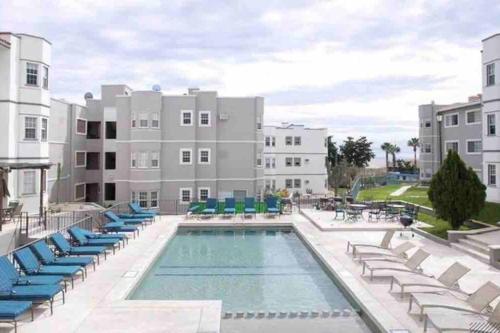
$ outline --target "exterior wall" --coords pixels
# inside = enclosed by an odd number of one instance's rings
[[[484,40],[483,41],[482,63],[483,107],[483,129],[482,133],[483,141],[483,180],[487,187],[487,200],[493,202],[500,202],[500,34],[496,34]],[[486,66],[490,64],[495,64],[495,84],[491,85],[487,85],[486,76]],[[487,133],[487,119],[488,115],[494,115],[495,121],[496,132],[493,136]],[[491,184],[488,178],[488,165],[494,166],[496,170],[496,184]]]
[[[292,188],[288,187],[289,191],[296,192],[303,194],[310,192],[317,194],[324,194],[328,191],[327,184],[327,173],[325,161],[327,156],[327,129],[314,129],[306,128],[302,125],[291,125],[285,124],[281,127],[265,126],[264,129],[265,142],[264,151],[264,166],[265,182],[267,190],[275,190],[287,188],[286,183],[287,178],[292,180]],[[286,145],[286,137],[292,137],[292,145]],[[292,166],[286,166],[286,158],[292,158]],[[300,158],[300,166],[295,166],[293,158]],[[299,136],[301,141],[300,145],[295,145],[294,138]],[[296,184],[296,180],[300,180],[300,184]],[[272,145],[274,137],[275,146]]]

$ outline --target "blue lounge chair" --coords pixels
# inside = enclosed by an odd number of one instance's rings
[[[129,204],[129,208],[132,210],[133,214],[139,214],[156,216],[159,213],[155,210],[147,210],[141,207],[140,206],[137,202],[132,202],[130,203]]]
[[[41,265],[31,250],[31,249],[26,247],[14,252],[13,254],[14,258],[21,268],[26,275],[56,275],[63,276],[70,279],[71,281],[72,288],[74,288],[74,279],[80,272],[83,282],[85,278],[84,269],[80,266],[68,266],[46,265]]]
[[[224,214],[227,215],[236,215],[236,202],[234,198],[227,198],[225,199]]]
[[[216,215],[217,211],[218,202],[217,199],[213,198],[208,198],[206,202],[206,208],[202,210],[201,214],[202,213],[204,215]]]
[[[31,301],[10,301],[4,300],[0,302],[0,322],[12,322],[14,326],[14,332],[17,333],[17,322],[20,316],[29,311],[31,312],[31,321],[35,320],[34,317],[33,309]]]
[[[280,211],[278,207],[278,202],[277,197],[273,196],[272,196],[265,198],[266,208],[266,213],[272,215],[279,215],[280,213]]]
[[[143,228],[144,226],[143,224],[145,220],[142,218],[129,218],[125,219],[118,217],[115,213],[111,211],[108,211],[104,213],[105,217],[112,222],[115,222],[122,223],[125,225],[129,225],[136,226],[141,225]]]
[[[65,303],[65,293],[61,286],[53,284],[49,285],[39,285],[17,286],[13,285],[10,279],[0,273],[0,299],[3,300],[26,301],[30,301],[34,303],[41,304],[46,302],[50,302],[50,311],[53,315],[53,306],[54,298],[61,292],[63,304]]]
[[[84,270],[87,276],[87,266],[92,264],[95,272],[95,267],[96,269],[94,258],[91,256],[69,257],[56,257],[55,255],[49,247],[44,241],[39,241],[30,246],[36,257],[45,265],[66,266],[81,266]]]
[[[65,239],[63,235],[59,233],[56,233],[50,236],[51,243],[54,244],[59,256],[63,256],[74,255],[78,256],[83,255],[91,255],[97,257],[97,264],[99,264],[99,255],[103,254],[106,261],[106,247],[100,246],[81,246],[79,247],[71,246],[69,242]]]
[[[125,225],[125,223],[121,221],[119,222],[109,222],[105,224],[102,228],[105,232],[110,233],[132,233],[134,240],[135,238],[135,234],[139,235],[139,230],[140,229],[135,226]]]
[[[89,239],[114,239],[118,238],[119,239],[123,242],[123,246],[128,243],[128,238],[126,235],[117,233],[109,234],[95,233],[88,230],[77,227],[73,227],[74,229],[78,229],[83,235]]]
[[[119,250],[121,247],[120,243],[122,241],[118,238],[100,239],[89,239],[76,228],[68,228],[68,232],[75,243],[76,242],[79,246],[105,246],[112,249],[114,255],[115,251],[115,246],[118,246]]]
[[[186,215],[193,215],[199,213],[199,211],[201,207],[199,203],[197,202],[191,202],[189,207],[186,212]]]
[[[0,272],[10,279],[13,285],[48,285],[53,284],[58,285],[64,282],[64,286],[66,290],[66,281],[64,280],[64,276],[52,275],[20,275],[18,271],[11,261],[7,257],[3,256],[0,259]]]
[[[246,197],[244,203],[245,203],[244,210],[244,215],[249,215],[254,214],[256,217],[257,212],[255,206],[255,198],[251,197]]]

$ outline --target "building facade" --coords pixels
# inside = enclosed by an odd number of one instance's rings
[[[328,178],[326,166],[327,150],[327,142],[328,132],[326,128],[316,128],[318,129],[307,128],[303,125],[298,125],[283,123],[282,126],[264,126],[264,165],[265,187],[267,191],[275,191],[281,189],[286,189],[292,192],[297,192],[303,194],[325,194],[328,190]]]
[[[487,201],[500,202],[500,34],[496,34],[483,40],[482,61],[482,77],[483,99],[483,114],[482,118],[483,126],[482,134],[483,144],[483,181],[487,188]]]
[[[482,151],[482,123],[481,100],[480,96],[469,97],[468,102],[449,105],[438,105],[434,103],[419,106],[419,131],[420,153],[419,163],[420,173],[420,179],[428,182],[439,169],[449,150],[453,150],[458,152],[464,162],[474,170],[478,175],[481,180],[483,178]]]

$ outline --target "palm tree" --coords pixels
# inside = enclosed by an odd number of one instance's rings
[[[400,148],[397,145],[389,144],[389,146],[390,147],[386,148],[387,153],[392,155],[392,165],[394,169],[396,166],[396,154],[400,152]]]
[[[385,151],[386,159],[386,167],[388,170],[389,166],[389,151],[391,144],[388,142],[384,142],[381,146],[380,148],[384,151]]]
[[[416,168],[417,162],[417,155],[416,157],[417,151],[417,147],[419,147],[419,139],[414,137],[409,140],[408,139],[407,145],[410,147],[412,147],[414,154],[414,165]]]

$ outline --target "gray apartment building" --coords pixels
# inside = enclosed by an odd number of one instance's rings
[[[438,105],[434,103],[419,106],[419,129],[420,151],[419,165],[420,171],[420,178],[425,181],[430,180],[440,167],[449,150],[457,151],[466,164],[474,169],[481,180],[482,178],[482,124],[481,95],[469,97],[468,102],[448,105]]]

